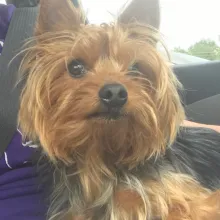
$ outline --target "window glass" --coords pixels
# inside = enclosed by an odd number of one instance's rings
[[[161,10],[161,32],[165,42],[170,52],[174,63],[180,64],[184,63],[203,62],[207,62],[210,60],[216,60],[220,59],[220,27],[219,23],[220,19],[220,15],[219,11],[220,5],[220,0],[160,0]],[[124,0],[111,1],[95,0],[82,0],[82,3],[87,13],[91,23],[99,23],[113,21],[121,7],[130,1]]]
[[[220,17],[219,11],[220,5],[220,1],[218,0],[161,0],[161,11],[162,15],[161,26],[161,31],[165,36],[166,43],[172,51],[183,54],[187,54],[209,60],[220,60],[220,27],[219,23]]]

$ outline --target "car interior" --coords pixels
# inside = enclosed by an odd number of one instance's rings
[[[22,81],[15,85],[17,78],[17,74],[22,57],[21,55],[15,57],[19,52],[26,39],[32,36],[34,26],[38,12],[38,8],[39,0],[8,0],[6,4],[14,4],[16,8],[12,18],[4,44],[4,48],[0,57],[0,123],[0,137],[1,141],[0,152],[0,157],[8,145],[12,137],[14,132],[17,128],[17,114],[19,106],[19,98],[22,87]],[[184,89],[180,92],[186,111],[188,119],[196,122],[208,124],[219,125],[220,121],[219,113],[220,111],[220,62],[214,61],[215,62],[200,63],[202,64],[173,65],[173,69],[178,78],[183,85]],[[76,4],[78,1],[73,0]]]

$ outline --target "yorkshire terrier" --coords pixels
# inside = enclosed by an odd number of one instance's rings
[[[113,24],[107,24],[97,25],[85,24],[84,16],[80,8],[75,8],[69,0],[41,0],[39,17],[37,22],[34,40],[26,52],[21,68],[25,70],[26,76],[26,82],[21,97],[19,117],[19,125],[25,137],[40,143],[43,162],[50,171],[46,177],[50,184],[50,203],[47,219],[52,220],[187,220],[220,220],[220,195],[219,191],[220,169],[220,135],[209,129],[186,128],[180,127],[185,117],[184,109],[178,92],[181,87],[169,64],[158,51],[156,47],[159,37],[158,31],[133,12],[123,15]],[[134,0],[132,4],[144,11],[148,3],[141,5],[145,0]]]

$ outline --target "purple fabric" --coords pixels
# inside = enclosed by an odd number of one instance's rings
[[[4,42],[8,29],[12,15],[14,11],[15,7],[12,5],[8,5],[0,4],[0,41],[3,42]],[[0,54],[2,50],[2,47],[0,44]]]
[[[39,188],[37,181],[37,176],[35,168],[30,161],[32,155],[34,151],[35,146],[30,142],[22,144],[22,137],[19,130],[14,136],[11,142],[3,156],[0,160],[0,219],[15,220],[45,220],[46,206],[44,202],[43,195],[43,190]]]

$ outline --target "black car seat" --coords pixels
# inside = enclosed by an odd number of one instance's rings
[[[201,123],[207,124],[220,125],[220,64],[219,60],[214,62],[209,62],[201,64],[189,65],[178,65],[174,67],[174,71],[180,81],[184,87],[184,92],[183,97],[187,116],[190,120]]]
[[[20,56],[16,57],[13,61],[12,60],[17,53],[19,52],[25,40],[31,36],[32,36],[34,24],[36,19],[38,9],[35,7],[25,7],[20,8],[16,8],[12,17],[6,38],[4,44],[2,54],[0,57],[0,142],[1,140],[0,149],[0,157],[6,148],[9,144],[17,128],[17,114],[19,106],[19,98],[22,86],[21,84],[15,87],[17,79],[17,74],[20,64],[22,57]],[[11,65],[8,64],[12,61]]]

